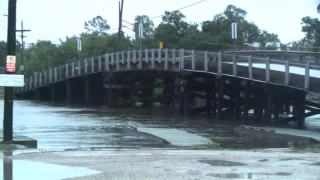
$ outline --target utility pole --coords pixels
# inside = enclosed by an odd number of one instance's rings
[[[16,32],[21,32],[21,44],[22,42],[21,49],[21,58],[20,73],[23,74],[24,74],[24,37],[27,37],[25,36],[24,36],[24,32],[28,32],[32,31],[28,29],[26,31],[23,27],[23,21],[21,21],[21,30],[16,30]]]
[[[118,34],[118,38],[117,47],[118,51],[120,50],[120,46],[121,38],[123,33],[122,32],[122,20],[123,10],[123,6],[124,0],[121,0],[121,3],[119,0],[119,23]]]
[[[6,142],[11,142],[13,138],[13,87],[5,87],[4,96],[4,109],[3,130],[3,141]],[[8,18],[7,45],[7,56],[15,56],[16,44],[16,1],[18,0],[9,0],[8,5]],[[14,74],[14,72],[10,72],[6,71],[6,74]]]

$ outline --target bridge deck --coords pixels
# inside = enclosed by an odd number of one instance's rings
[[[104,71],[109,72],[141,70],[154,70],[177,71],[194,70],[213,73],[221,75],[230,75],[241,78],[247,78],[251,80],[255,80],[284,85],[303,89],[307,91],[320,92],[319,83],[319,78],[310,76],[311,69],[320,72],[320,65],[310,63],[294,62],[273,59],[239,55],[222,54],[215,52],[199,52],[193,51],[161,49],[157,50],[152,50],[146,50],[122,52],[113,53],[102,56],[94,57],[76,62],[72,62],[58,67],[53,68],[43,72],[36,73],[32,76],[27,78],[25,87],[15,89],[16,94],[27,91],[71,78]],[[303,68],[305,73],[303,75],[291,73],[293,67]],[[271,69],[271,64],[280,64],[284,67],[283,71],[276,71]],[[265,64],[265,69],[253,67],[255,63]],[[239,65],[238,63],[247,63],[248,66]]]

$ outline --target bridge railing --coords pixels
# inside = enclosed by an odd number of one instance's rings
[[[290,81],[290,66],[300,67],[305,69],[305,77],[304,88],[307,89],[309,88],[310,69],[320,70],[320,66],[312,63],[294,62],[273,59],[231,54],[224,54],[216,52],[186,50],[182,49],[178,50],[174,49],[146,49],[142,50],[135,50],[112,53],[107,53],[107,54],[76,61],[67,63],[67,64],[48,69],[47,71],[41,72],[32,76],[28,77],[24,87],[20,88],[15,88],[15,93],[32,90],[41,87],[67,79],[103,71],[137,70],[156,69],[181,71],[184,70],[194,70],[221,74],[225,74],[255,79],[253,76],[254,64],[264,64],[266,69],[261,69],[261,71],[265,71],[265,81],[270,82],[272,72],[270,66],[273,64],[280,64],[284,66],[283,74],[285,74],[285,78],[282,84],[289,85]],[[244,67],[248,69],[244,74],[237,70]],[[223,68],[225,66],[232,66],[231,71]]]

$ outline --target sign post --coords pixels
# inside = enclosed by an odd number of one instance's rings
[[[77,48],[79,56],[79,60],[81,60],[81,56],[82,46],[82,42],[80,38],[78,38],[77,41]]]
[[[231,26],[231,36],[233,40],[233,41],[234,53],[235,51],[235,47],[236,49],[235,42],[237,38],[237,23],[232,23]]]
[[[8,3],[8,16],[7,37],[7,53],[6,70],[6,74],[9,75],[13,75],[15,72],[15,64],[16,58],[15,60],[16,46],[16,1],[18,0],[9,0]],[[5,87],[4,96],[4,102],[3,135],[3,141],[6,142],[11,142],[13,138],[13,87]]]
[[[143,26],[141,22],[139,25],[139,39],[140,43],[139,41],[140,45],[140,50],[141,48],[141,43],[143,36]]]

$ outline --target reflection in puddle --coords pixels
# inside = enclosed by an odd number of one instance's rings
[[[253,179],[253,174],[255,175],[255,180],[258,176],[289,176],[293,174],[291,173],[283,172],[279,172],[277,173],[245,173],[241,174],[235,173],[224,173],[226,174],[220,173],[209,173],[205,175],[217,178],[224,178],[241,179]],[[271,177],[267,177],[269,178]],[[275,179],[277,179],[276,177]]]
[[[252,173],[242,174],[231,173],[223,174],[211,173],[209,173],[205,175],[210,176],[217,178],[231,178],[246,179],[252,179]]]
[[[0,179],[7,180],[21,180],[32,179],[36,180],[37,179],[56,180],[79,177],[93,175],[101,172],[93,170],[87,168],[79,167],[73,167],[61,165],[51,164],[21,160],[12,160],[11,158],[12,152],[4,152],[5,156],[3,159],[2,169],[4,170],[0,174]]]
[[[241,166],[248,165],[243,163],[230,161],[222,160],[199,160],[198,162],[204,163],[208,164],[212,166]]]

